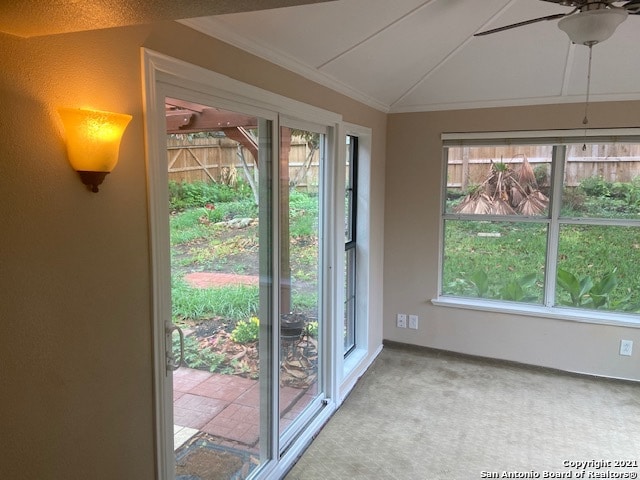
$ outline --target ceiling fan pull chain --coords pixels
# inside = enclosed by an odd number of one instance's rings
[[[589,49],[588,71],[587,80],[587,86],[585,106],[585,112],[584,117],[582,122],[585,127],[584,135],[585,139],[582,150],[586,152],[586,142],[588,119],[588,112],[590,97],[591,67],[592,69],[592,52],[593,42],[587,45]]]

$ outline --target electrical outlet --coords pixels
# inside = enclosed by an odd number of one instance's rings
[[[397,313],[397,327],[400,328],[406,328],[407,326],[407,316],[408,315],[399,313],[398,315]]]
[[[633,342],[632,340],[626,340],[622,339],[620,343],[620,349],[619,354],[625,356],[632,356]]]
[[[409,315],[408,320],[408,328],[417,330],[418,328],[418,315]]]

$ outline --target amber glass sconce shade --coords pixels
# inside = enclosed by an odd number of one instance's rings
[[[93,192],[98,192],[98,187],[103,181],[106,175],[111,172],[117,163],[121,138],[132,117],[131,115],[84,109],[60,108],[58,111],[65,127],[67,148],[70,165],[78,172],[83,183]]]

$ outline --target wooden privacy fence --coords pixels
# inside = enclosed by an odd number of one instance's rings
[[[450,147],[448,155],[447,188],[466,190],[471,185],[481,184],[487,177],[490,171],[492,161],[516,164],[521,164],[525,155],[534,171],[544,168],[547,175],[551,173],[552,146],[516,146],[512,147]],[[572,145],[568,147],[568,158],[565,170],[565,186],[578,186],[583,179],[593,177],[601,177],[608,182],[629,182],[640,175],[640,144],[606,144],[604,145],[588,145],[586,151],[582,151],[582,145]]]
[[[247,168],[247,174],[255,177],[257,173],[255,160],[249,150],[239,145],[239,143],[226,137],[190,137],[186,135],[168,135],[167,140],[168,166],[169,181],[193,183],[198,181],[205,182],[232,183],[234,178],[239,179],[245,179],[244,167],[240,155],[244,156]],[[297,181],[296,188],[308,191],[317,191],[319,170],[319,154],[316,149],[311,160],[311,164],[305,173],[303,169],[310,151],[306,141],[302,138],[292,137],[289,159],[289,178]]]

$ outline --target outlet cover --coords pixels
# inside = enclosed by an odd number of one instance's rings
[[[408,326],[410,329],[414,329],[417,330],[418,328],[418,315],[409,315],[408,320]]]
[[[620,343],[620,355],[627,356],[632,356],[633,342],[632,340],[626,340],[622,339]]]
[[[400,328],[407,328],[407,316],[408,315],[399,313],[398,315],[397,313],[397,327]]]

